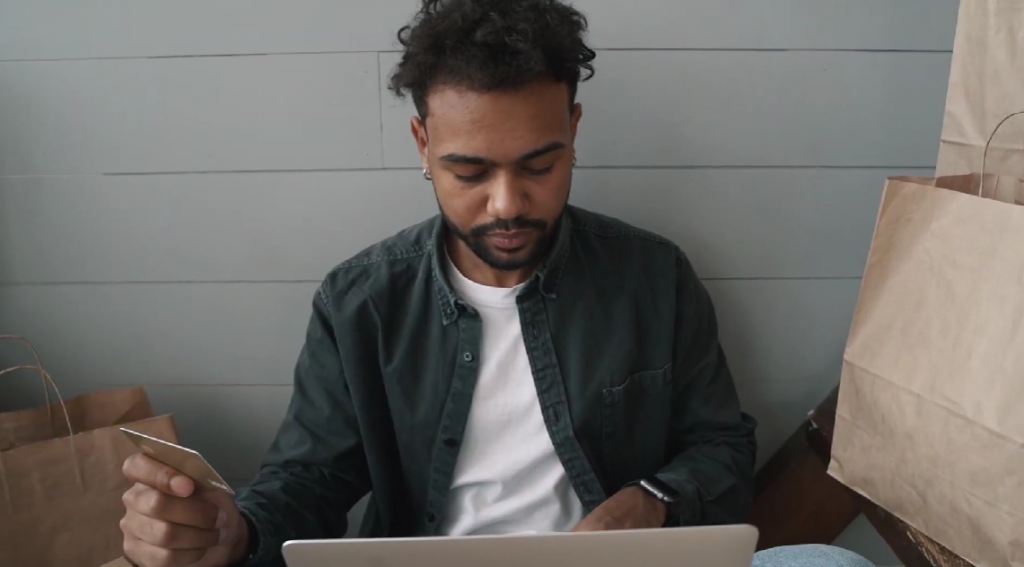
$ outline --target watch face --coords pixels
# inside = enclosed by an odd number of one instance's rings
[[[680,496],[678,492],[662,481],[656,478],[648,479],[641,482],[641,486],[657,498],[663,502],[670,503],[674,503],[678,501]]]
[[[681,497],[678,492],[659,479],[651,478],[638,482],[639,486],[666,506],[666,511],[665,526],[673,526],[678,524],[679,518],[682,512],[681,508]]]

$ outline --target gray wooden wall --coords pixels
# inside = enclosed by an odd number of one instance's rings
[[[407,124],[412,108],[391,98],[382,85],[397,57],[394,34],[416,7],[414,0],[180,0],[156,3],[121,0],[0,0],[0,331],[26,334],[39,346],[55,377],[69,393],[128,384],[145,384],[158,410],[176,414],[184,442],[202,451],[226,477],[242,484],[253,474],[289,400],[291,375],[316,284],[331,267],[363,247],[437,211],[430,186],[421,179]],[[591,20],[598,76],[580,90],[585,112],[573,202],[665,234],[687,250],[716,300],[725,343],[747,408],[761,420],[762,462],[835,382],[885,175],[929,173],[935,164],[957,8],[955,0],[577,0]],[[893,561],[861,523],[839,542],[891,565]],[[0,386],[0,408],[41,400],[28,377]],[[0,363],[18,358],[9,348],[0,352]]]

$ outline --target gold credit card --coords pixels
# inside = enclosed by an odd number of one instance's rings
[[[192,479],[199,486],[211,488],[234,494],[232,489],[198,452],[175,444],[124,428],[120,428],[125,435],[148,456],[159,462],[171,467]]]

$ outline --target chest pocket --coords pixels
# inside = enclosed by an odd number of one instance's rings
[[[603,393],[602,422],[602,455],[610,487],[613,491],[625,484],[654,474],[666,464],[666,448],[672,415],[672,367],[669,365],[659,370],[641,372],[630,376],[621,386],[605,389]]]

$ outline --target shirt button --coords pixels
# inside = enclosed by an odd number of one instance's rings
[[[466,362],[471,362],[475,359],[474,358],[473,354],[470,352],[465,352],[463,355],[463,360]]]
[[[458,440],[454,438],[450,437],[444,439],[443,442],[444,445],[449,448],[454,448],[458,446],[459,444]]]
[[[426,514],[426,521],[431,524],[435,522],[436,520],[436,516],[433,512],[429,511]]]

